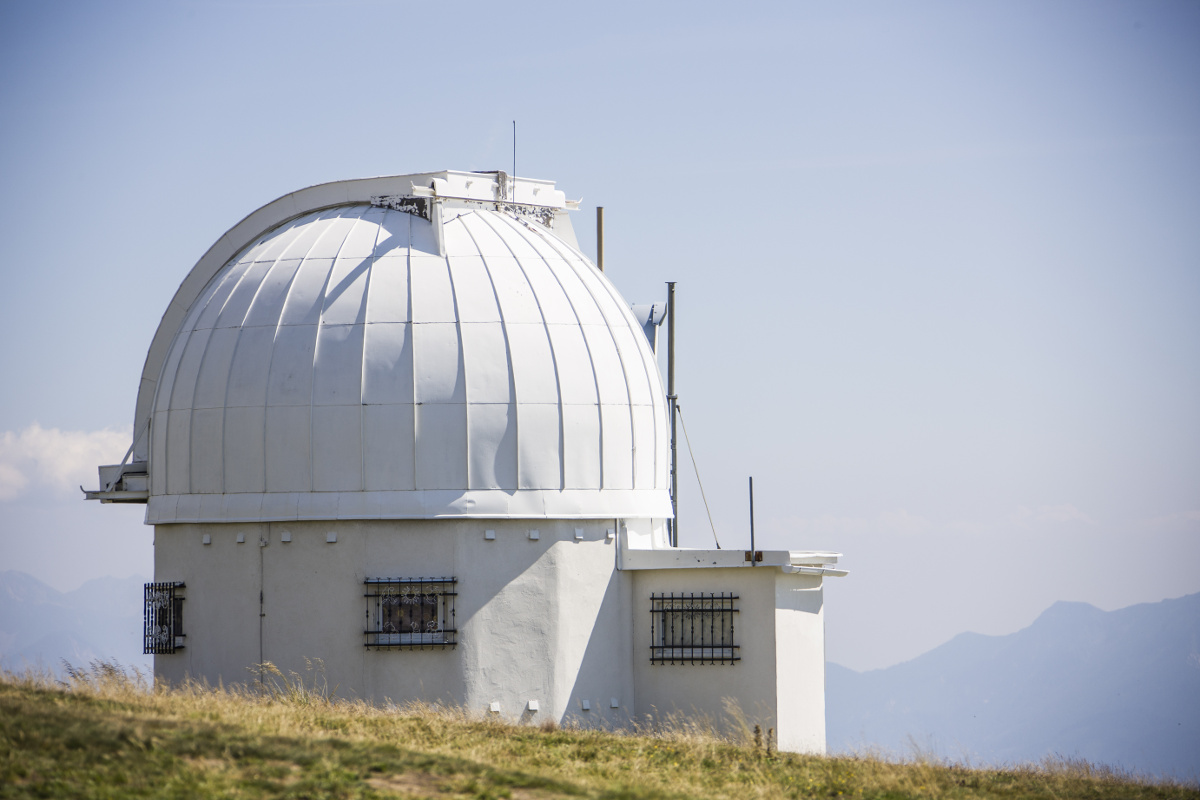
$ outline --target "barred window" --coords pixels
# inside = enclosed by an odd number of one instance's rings
[[[366,620],[364,643],[367,648],[386,649],[414,649],[455,647],[457,640],[455,617],[456,578],[369,578],[365,580]]]
[[[730,593],[674,593],[670,594],[651,594],[651,664],[731,664],[740,660],[739,647],[734,640],[734,615],[738,612],[735,603],[740,597]]]
[[[184,582],[160,582],[144,584],[144,654],[171,654],[184,647],[184,635],[182,622],[183,600],[182,590],[186,587]]]

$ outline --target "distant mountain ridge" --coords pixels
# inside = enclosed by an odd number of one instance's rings
[[[61,673],[64,660],[81,667],[96,659],[115,659],[122,664],[150,670],[151,658],[142,654],[144,577],[134,575],[123,579],[108,577],[91,580],[71,592],[60,592],[22,571],[1,571],[0,576],[0,666],[11,671],[40,665]]]
[[[965,633],[917,658],[889,668],[860,673],[832,663],[827,665],[827,732],[831,752],[876,748],[895,753],[911,753],[913,748],[979,764],[1037,761],[1049,755],[1083,758],[1146,773],[1200,778],[1200,598],[1198,594],[1106,612],[1085,603],[1058,602],[1025,629],[1003,637]]]

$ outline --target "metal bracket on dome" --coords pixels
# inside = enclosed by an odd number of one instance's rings
[[[431,208],[432,202],[430,198],[406,196],[402,195],[383,195],[370,197],[370,202],[372,206],[387,208],[420,217],[428,221],[432,220]]]
[[[149,496],[148,462],[123,462],[118,465],[104,465],[99,467],[100,488],[96,490],[87,490],[80,487],[86,500],[99,500],[103,503],[147,503]]]
[[[511,203],[496,203],[496,210],[508,212],[517,217],[531,217],[546,227],[553,228],[556,209],[550,207]]]
[[[531,218],[548,228],[554,228],[556,209],[553,207],[511,202],[450,197],[454,201],[468,204],[490,206],[498,211],[507,212],[518,218]],[[403,195],[383,195],[371,197],[370,201],[372,206],[388,208],[432,221],[432,204],[436,201],[431,197],[418,197]]]
[[[667,314],[667,304],[662,302],[647,304],[637,304],[631,305],[631,311],[644,333],[653,352],[657,355],[658,329],[662,324]]]

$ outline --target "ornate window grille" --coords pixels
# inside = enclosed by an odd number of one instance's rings
[[[739,597],[731,593],[675,593],[669,594],[651,594],[651,664],[732,664],[740,660],[739,649],[734,637],[734,615],[739,612],[735,604]]]
[[[366,620],[364,635],[365,648],[396,649],[453,648],[457,643],[457,631],[455,623],[456,578],[369,578],[365,580]]]
[[[144,584],[144,654],[171,654],[184,647],[184,635],[182,622],[183,598],[181,591],[186,585],[182,582],[160,582]]]

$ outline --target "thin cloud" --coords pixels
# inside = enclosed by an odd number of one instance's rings
[[[80,485],[90,486],[98,482],[96,467],[101,464],[118,463],[131,441],[131,426],[93,431],[63,431],[56,428],[43,428],[36,422],[19,431],[5,431],[0,438],[0,502],[12,501],[38,486],[60,492],[77,491]]]
[[[923,533],[930,529],[931,525],[929,520],[919,515],[913,514],[904,509],[899,509],[894,511],[886,512],[878,516],[877,522],[879,531],[885,533],[910,534]]]
[[[899,535],[923,533],[931,529],[931,521],[902,508],[881,513],[873,517],[847,517],[828,515],[811,518],[792,517],[770,520],[771,528],[793,533],[821,535],[894,534]]]
[[[1028,527],[1034,524],[1048,523],[1059,524],[1072,523],[1093,524],[1095,520],[1072,504],[1066,503],[1056,505],[1040,506],[1035,509],[1023,506],[1017,508],[1013,515],[1013,521],[1023,527]]]
[[[1181,512],[1153,517],[1143,522],[1144,526],[1153,529],[1184,529],[1193,528],[1200,524],[1200,510],[1190,510]]]

